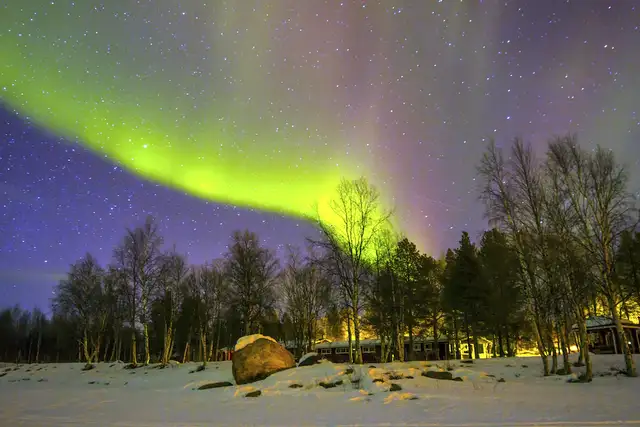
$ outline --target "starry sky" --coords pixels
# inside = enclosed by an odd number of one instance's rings
[[[326,199],[340,177],[365,176],[380,189],[384,202],[395,210],[397,228],[434,257],[456,244],[463,229],[476,237],[487,225],[477,198],[476,165],[489,138],[505,146],[518,135],[542,149],[548,137],[575,131],[583,145],[611,147],[630,169],[633,190],[639,187],[640,125],[640,1],[632,0],[510,0],[248,0],[244,1],[114,0],[7,0],[0,8],[0,271],[0,305],[47,306],[52,288],[75,260],[90,251],[106,266],[126,227],[137,226],[149,213],[157,218],[166,241],[198,264],[222,255],[233,229],[248,228],[258,233],[266,245],[280,251],[285,244],[300,244],[316,230],[301,218],[314,202]]]

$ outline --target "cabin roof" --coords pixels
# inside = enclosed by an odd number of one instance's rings
[[[616,327],[612,319],[612,318],[604,316],[594,316],[586,319],[586,324],[587,330],[607,329]],[[624,328],[640,329],[640,324],[635,323],[632,321],[625,319],[621,319],[622,324]],[[573,325],[574,330],[578,328],[577,325]]]
[[[349,344],[348,341],[334,341],[332,342],[328,342],[320,343],[315,346],[317,348],[341,348],[348,347]],[[371,346],[380,345],[381,343],[380,339],[365,339],[360,341],[361,348],[363,346]],[[416,343],[430,343],[434,342],[433,337],[414,337],[413,342]],[[447,342],[446,337],[442,337],[437,341],[442,342]],[[408,337],[405,337],[405,344],[409,343]]]

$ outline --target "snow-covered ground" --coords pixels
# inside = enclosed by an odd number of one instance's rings
[[[230,362],[211,363],[205,371],[195,372],[196,364],[176,365],[163,369],[152,366],[133,370],[124,369],[124,364],[99,363],[94,370],[82,371],[83,364],[64,364],[6,365],[0,371],[0,425],[47,426],[210,426],[233,425],[310,426],[366,425],[387,426],[553,426],[640,425],[640,378],[616,377],[614,369],[623,367],[621,356],[594,356],[595,380],[589,384],[569,384],[565,376],[541,377],[539,358],[487,359],[468,365],[453,361],[452,377],[461,377],[463,381],[436,380],[422,376],[423,371],[444,369],[444,362],[431,363],[419,362],[354,366],[326,362],[313,366],[296,368],[275,374],[263,381],[248,385],[198,390],[199,386],[212,382],[233,381]],[[259,397],[244,397],[248,392],[261,391]],[[389,391],[393,383],[399,386],[401,390]]]

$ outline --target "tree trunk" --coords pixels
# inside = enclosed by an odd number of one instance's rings
[[[558,321],[557,333],[559,337],[560,344],[562,353],[563,365],[563,370],[565,375],[571,374],[571,365],[569,359],[569,354],[567,350],[567,346],[566,337],[564,332],[566,327],[559,322]]]
[[[92,363],[94,360],[99,363],[99,357],[101,346],[102,337],[99,335],[96,342],[94,343],[93,348],[93,354],[91,355]]]
[[[148,324],[145,320],[145,322],[143,325],[144,344],[145,350],[145,360],[144,364],[149,366],[150,360],[150,346],[149,339]]]
[[[168,359],[166,360],[170,361],[173,354],[175,342],[175,337],[176,335],[175,330],[175,326],[171,331],[171,337],[168,354]]]
[[[471,338],[470,327],[468,319],[468,316],[465,312],[464,317],[465,329],[466,335],[466,339],[468,348],[467,350],[469,359],[473,359],[472,347]]]
[[[116,357],[119,357],[119,353],[120,339],[119,333],[114,329],[113,333],[114,333],[113,339],[114,337],[114,346],[113,346],[111,355],[109,359],[112,362],[114,362]]]
[[[360,346],[360,322],[358,318],[354,319],[355,351],[355,358],[354,363],[357,364],[361,364],[363,363],[362,356],[362,350]]]
[[[313,336],[313,323],[312,316],[311,316],[307,319],[306,324],[306,337],[307,339],[305,345],[305,353],[310,352],[312,348]]]
[[[188,354],[191,338],[192,333],[191,328],[190,328],[188,333],[183,354],[182,363],[186,363],[188,360]]]
[[[413,342],[413,328],[411,324],[408,326],[409,344],[408,360],[411,361],[416,360],[414,359]]]
[[[558,358],[556,342],[554,336],[554,325],[552,321],[551,321],[546,325],[547,347],[551,349],[552,363],[551,371],[550,372],[552,375],[556,373],[558,369]]]
[[[386,337],[388,338],[386,348],[386,350],[384,354],[384,359],[383,357],[384,363],[385,363],[389,362],[391,355],[392,350],[392,346],[391,337]]]
[[[102,359],[105,362],[109,361],[108,360],[108,356],[111,344],[111,339],[110,335],[107,334],[105,341],[104,353]],[[98,355],[98,360],[99,362],[100,358]]]
[[[454,312],[453,315],[452,320],[454,332],[455,350],[456,353],[454,359],[461,359],[460,343],[459,336],[459,331],[458,318],[457,313]]]
[[[32,345],[32,340],[31,336],[29,336],[28,352],[27,359],[27,363],[31,363]],[[32,334],[28,334],[30,335]]]
[[[501,358],[505,357],[504,347],[503,346],[503,342],[502,327],[499,327],[498,330],[498,337],[497,335],[498,341],[498,353]]]
[[[582,343],[582,338],[579,343],[579,348],[578,365],[580,366],[584,365],[584,347]]]
[[[492,337],[491,348],[492,351],[491,352],[492,356],[490,357],[495,358],[497,357],[497,337],[495,333],[494,333]]]
[[[83,353],[85,359],[87,364],[91,364],[91,356],[89,352],[88,338],[86,328],[83,333],[82,347]]]
[[[200,335],[200,340],[201,346],[200,344],[202,355],[202,366],[206,368],[207,362],[207,336],[206,332],[202,331]]]
[[[250,334],[251,330],[249,320],[247,315],[245,318],[245,336],[251,335]]]
[[[188,360],[190,343],[188,342],[185,343],[185,348],[183,353],[182,364],[187,363]]]
[[[121,360],[123,342],[122,341],[122,337],[120,333],[121,332],[118,332],[117,339],[117,344],[115,348],[115,352],[112,356],[112,361],[116,361]]]
[[[585,368],[584,380],[588,382],[592,381],[593,376],[592,365],[590,357],[589,348],[589,343],[586,323],[586,319],[584,317],[584,313],[578,313],[579,315],[577,319],[578,324],[578,328],[580,343],[580,353],[584,361]]]
[[[568,310],[565,310],[565,318],[563,331],[564,335],[565,344],[567,348],[567,353],[570,358],[571,350],[571,335],[570,331],[572,330],[573,324],[570,314]],[[571,367],[571,365],[569,362],[569,367]]]
[[[351,329],[350,309],[348,307],[347,312],[347,324],[349,355],[349,363],[353,364],[354,360],[353,353],[353,347]]]
[[[626,375],[630,377],[636,377],[637,373],[636,368],[631,351],[619,314],[617,312],[615,304],[612,298],[608,296],[607,301],[612,315],[612,319],[615,325],[622,351],[623,352],[626,370]]]
[[[549,369],[549,365],[545,345],[543,341],[543,332],[541,331],[540,322],[538,318],[537,313],[534,317],[534,327],[536,342],[540,356],[542,360],[543,368],[543,376],[550,376]]]
[[[474,351],[475,359],[480,359],[479,345],[479,341],[477,331],[476,333],[477,328],[478,327],[474,326],[473,331],[473,337]]]
[[[131,363],[134,367],[137,366],[137,340],[135,328],[132,329],[131,344],[131,352],[132,354]]]
[[[433,316],[432,323],[433,337],[435,349],[434,354],[435,360],[440,360],[439,336],[438,321],[437,315]]]
[[[218,361],[218,353],[220,348],[221,330],[221,317],[219,313],[218,316],[218,324],[216,333],[217,337],[216,336],[215,353],[215,361]]]
[[[354,332],[355,338],[355,357],[354,364],[362,364],[362,350],[360,346],[360,322],[358,310],[359,305],[358,288],[357,282],[354,287],[354,298],[352,299],[353,325]]]
[[[39,363],[40,359],[40,353],[42,338],[42,333],[41,328],[38,333],[38,337],[36,349],[36,357],[35,359],[36,363]]]
[[[163,352],[162,361],[162,365],[165,366],[168,364],[170,356],[170,349],[172,345],[173,339],[173,327],[171,321],[170,324],[165,326],[165,336]]]
[[[394,336],[395,340],[395,351],[397,355],[398,361],[403,362],[405,361],[404,340],[404,335],[399,331],[397,331]]]

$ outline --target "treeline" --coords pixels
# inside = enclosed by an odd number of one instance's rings
[[[640,235],[636,231],[638,215],[632,195],[627,192],[627,176],[609,150],[583,151],[571,136],[550,141],[546,158],[539,159],[529,146],[516,139],[507,158],[491,143],[478,168],[491,229],[481,235],[477,246],[464,231],[458,245],[439,260],[420,252],[410,240],[394,233],[388,222],[392,212],[383,210],[377,190],[364,179],[342,181],[329,205],[330,213],[315,218],[321,237],[309,240],[307,249],[290,248],[282,261],[250,231],[234,232],[224,257],[204,265],[192,266],[175,249],[167,250],[152,217],[140,227],[127,231],[109,266],[100,266],[90,254],[74,264],[56,289],[50,318],[15,308],[0,313],[0,356],[7,361],[72,361],[125,360],[135,365],[155,361],[166,364],[171,358],[206,362],[221,358],[220,348],[233,346],[238,337],[259,332],[292,344],[298,356],[312,349],[316,339],[348,337],[352,363],[362,363],[360,339],[365,332],[382,340],[382,360],[414,360],[412,341],[418,337],[449,338],[454,355],[434,349],[436,358],[461,358],[461,343],[465,343],[470,357],[477,357],[481,338],[491,340],[493,356],[514,356],[522,344],[533,343],[542,357],[545,376],[558,371],[571,372],[569,354],[572,344],[580,348],[580,362],[587,366],[585,380],[592,379],[586,318],[604,312],[614,320],[621,338],[628,376],[636,373],[620,319],[629,318],[640,302]],[[404,354],[405,335],[409,340],[409,354]]]
[[[532,147],[516,138],[506,155],[492,142],[483,156],[478,169],[483,186],[482,197],[490,223],[503,231],[516,258],[519,286],[525,302],[526,318],[531,325],[538,350],[542,358],[545,376],[558,368],[558,356],[555,343],[559,341],[564,372],[570,372],[567,345],[571,340],[572,326],[577,324],[581,362],[586,364],[585,381],[591,381],[592,375],[586,319],[600,310],[613,320],[624,357],[627,376],[637,376],[629,339],[623,330],[622,317],[628,318],[640,302],[638,267],[640,259],[638,225],[639,216],[635,198],[628,188],[628,176],[621,164],[616,161],[612,151],[600,148],[585,150],[579,146],[574,136],[569,135],[550,140],[543,156],[537,156]],[[552,359],[552,366],[547,362],[550,355]]]

